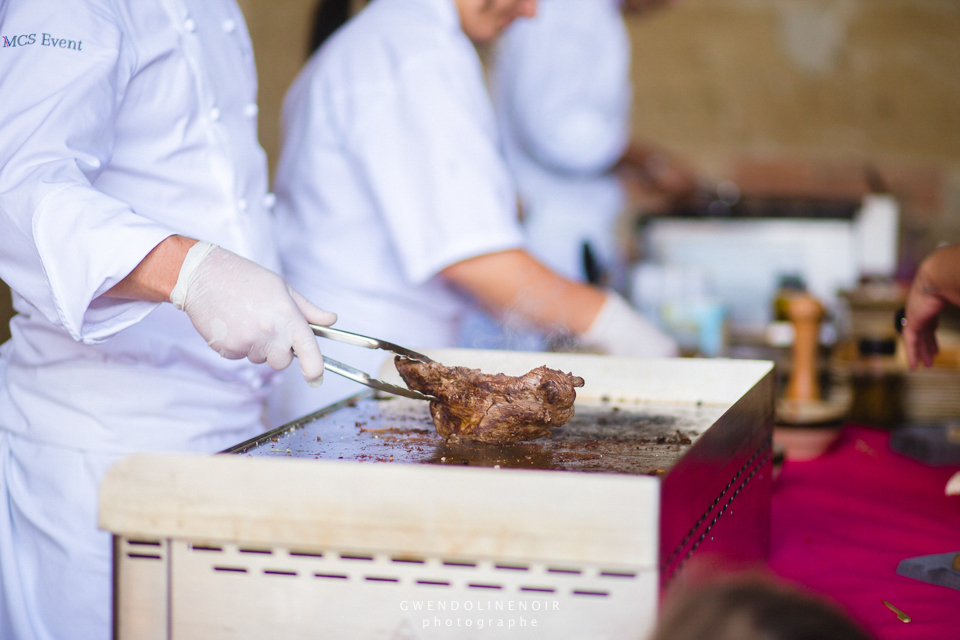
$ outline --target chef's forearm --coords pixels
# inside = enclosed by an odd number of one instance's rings
[[[606,295],[596,288],[571,281],[555,273],[522,250],[508,250],[467,259],[445,269],[442,274],[446,279],[471,294],[484,306],[494,311],[518,313],[528,320],[544,328],[559,328],[574,334],[582,334],[589,329],[606,300]]]
[[[172,235],[161,242],[124,278],[104,294],[108,297],[159,302],[169,302],[171,293],[176,284],[181,266],[188,251],[198,240]]]

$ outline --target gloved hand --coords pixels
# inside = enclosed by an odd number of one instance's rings
[[[584,346],[597,348],[608,355],[636,357],[669,357],[678,355],[678,345],[672,338],[665,334],[631,307],[624,299],[615,293],[609,292],[605,303],[589,329],[579,337]]]
[[[181,267],[177,283],[170,297],[172,304],[187,313],[196,329],[221,356],[230,359],[247,358],[254,363],[268,362],[273,369],[283,369],[290,365],[296,353],[305,379],[313,386],[321,385],[324,368],[323,360],[317,341],[308,323],[330,326],[336,321],[336,315],[318,308],[289,286],[281,276],[231,252],[206,242],[198,242],[188,252]]]

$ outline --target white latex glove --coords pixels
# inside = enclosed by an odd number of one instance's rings
[[[579,338],[586,346],[596,348],[609,355],[635,357],[670,357],[678,355],[678,348],[676,342],[637,312],[620,296],[612,292],[608,292],[606,301],[590,328]]]
[[[278,370],[288,367],[296,354],[305,379],[313,386],[321,385],[324,370],[323,359],[316,339],[308,323],[330,326],[336,321],[336,315],[318,308],[289,286],[281,276],[231,252],[206,242],[198,242],[189,250],[181,268],[177,283],[170,297],[172,304],[187,313],[196,329],[221,356],[230,359],[247,358],[254,363],[268,362],[271,367]]]

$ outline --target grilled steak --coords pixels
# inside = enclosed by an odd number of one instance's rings
[[[585,385],[582,378],[541,366],[520,377],[484,374],[480,370],[461,367],[446,367],[438,363],[421,363],[397,356],[394,362],[408,388],[438,397],[439,401],[430,401],[430,411],[438,433],[448,439],[461,439],[502,445],[541,437],[548,434],[551,428],[563,425],[574,416],[575,388]]]

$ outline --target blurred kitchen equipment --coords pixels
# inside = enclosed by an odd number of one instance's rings
[[[775,295],[773,304],[774,316],[774,321],[781,322],[789,322],[789,306],[790,298],[795,295],[804,293],[807,287],[799,275],[790,274],[781,276],[777,291]]]
[[[867,194],[861,202],[743,197],[734,204],[710,208],[717,200],[674,211],[672,216],[647,218],[641,230],[644,259],[662,265],[694,266],[704,269],[717,295],[729,309],[731,329],[735,334],[762,335],[771,317],[771,305],[781,278],[786,275],[800,276],[812,294],[822,301],[831,315],[837,311],[838,291],[855,287],[862,276],[889,277],[894,274],[897,262],[898,207],[896,201],[889,195]]]
[[[890,442],[891,449],[909,457],[916,459],[933,466],[943,466],[960,464],[960,420],[937,424],[911,425],[898,430],[891,435]]]
[[[724,354],[728,345],[727,310],[722,301],[709,293],[710,288],[703,269],[695,266],[665,265],[643,263],[634,267],[631,277],[630,301],[649,319],[655,322],[676,340],[683,354],[716,357]]]
[[[442,441],[432,427],[426,405],[403,398],[377,399],[366,393],[231,449],[238,454],[209,457],[137,456],[110,469],[101,487],[100,526],[115,534],[116,636],[119,640],[150,638],[423,638],[476,638],[488,629],[477,630],[477,620],[512,621],[511,638],[641,638],[653,628],[661,589],[677,577],[694,554],[719,555],[735,562],[757,562],[768,554],[774,378],[769,362],[677,359],[647,360],[573,354],[438,350],[427,355],[445,363],[519,374],[541,365],[573,372],[587,380],[578,394],[575,420],[547,438],[506,448],[467,446]],[[379,376],[389,382],[396,373],[385,368]],[[457,626],[457,617],[472,621],[473,627]]]
[[[793,327],[794,338],[792,344],[789,377],[783,398],[777,402],[777,424],[798,426],[834,424],[846,415],[849,406],[843,399],[827,401],[823,399],[819,381],[820,375],[819,359],[820,323],[824,314],[824,307],[814,296],[800,291],[789,297],[786,304],[788,318]]]
[[[895,323],[891,321],[897,310],[904,306],[907,291],[904,286],[892,280],[866,280],[854,288],[839,292],[839,296],[848,308],[849,327],[848,332],[852,339],[857,340],[862,338],[875,339],[895,339],[898,334]]]
[[[317,336],[365,348],[389,351],[402,357],[421,362],[428,363],[432,361],[422,354],[386,341],[323,326],[310,324],[312,331]],[[436,400],[435,397],[397,385],[391,384],[371,377],[365,373],[328,357],[324,357],[324,365],[325,369],[376,390],[392,394],[420,400]]]
[[[794,327],[794,339],[792,351],[792,367],[785,395],[788,400],[810,402],[819,401],[821,396],[818,378],[817,355],[819,340],[819,328],[824,312],[823,307],[817,299],[807,294],[797,293],[787,300],[787,315]]]
[[[902,560],[897,566],[896,574],[933,584],[960,590],[960,553],[954,552],[944,553],[910,558]]]
[[[903,394],[905,369],[896,359],[896,341],[892,338],[861,338],[857,341],[858,357],[850,367],[852,390],[851,420],[862,423],[891,428],[902,424],[904,420]]]
[[[904,303],[906,292],[903,286],[895,281],[866,279],[854,289],[840,292],[841,299],[848,309],[847,315],[849,319],[848,338],[838,350],[831,367],[831,378],[836,386],[848,385],[851,396],[851,419],[858,422],[891,428],[904,421],[903,395],[906,370],[902,357],[897,355],[897,331],[891,319],[896,309]]]
[[[586,281],[590,284],[603,287],[608,285],[609,281],[608,274],[596,257],[593,249],[588,241],[582,242],[582,255],[583,271]]]
[[[838,390],[846,388],[852,396],[858,419],[888,426],[946,420],[960,417],[960,312],[952,308],[945,309],[941,315],[937,335],[940,350],[932,368],[921,367],[912,371],[908,369],[903,344],[897,333],[897,313],[905,302],[906,289],[896,283],[882,282],[868,282],[840,296],[850,308],[850,338],[836,349],[830,367],[831,387]],[[892,416],[900,415],[899,422]]]
[[[902,335],[903,328],[906,326],[905,307],[900,307],[896,312],[894,316],[894,326],[895,330],[898,335]]]

